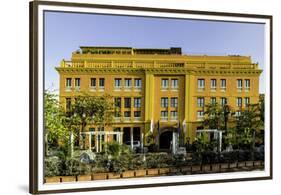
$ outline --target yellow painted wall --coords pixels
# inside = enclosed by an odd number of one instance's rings
[[[234,110],[238,109],[236,102],[236,97],[242,97],[244,107],[244,97],[250,97],[250,103],[257,103],[259,99],[259,76],[261,72],[257,64],[252,63],[250,57],[246,56],[201,56],[179,55],[132,55],[126,54],[121,55],[87,54],[73,54],[71,61],[62,61],[59,67],[56,68],[60,76],[59,94],[61,102],[64,103],[66,97],[74,97],[85,92],[94,96],[99,96],[105,94],[109,94],[115,97],[141,97],[141,120],[135,123],[133,119],[133,111],[138,109],[133,108],[133,98],[131,110],[132,121],[128,122],[117,122],[113,123],[113,127],[131,127],[136,126],[141,127],[142,132],[149,131],[151,119],[156,124],[160,119],[161,105],[161,97],[168,97],[170,102],[170,97],[178,97],[178,118],[181,124],[185,119],[187,131],[184,138],[191,137],[191,142],[196,135],[196,128],[201,125],[197,118],[197,111],[201,109],[197,107],[197,97],[205,97],[205,105],[210,102],[210,97],[216,97],[218,103],[221,97],[227,97],[228,103]],[[122,88],[121,91],[115,91],[114,86],[114,78],[121,78],[124,86],[124,78],[138,78],[142,79],[142,86],[141,91],[126,91]],[[178,78],[179,87],[177,91],[168,90],[163,92],[161,89],[161,78],[169,78],[169,85],[172,78]],[[79,91],[73,89],[67,93],[65,86],[66,84],[66,78],[72,78],[72,86],[74,87],[74,82],[75,78],[81,78],[81,87]],[[197,84],[197,79],[205,79],[205,91],[198,91]],[[162,127],[176,126],[177,121],[170,121],[164,122],[160,121]],[[99,78],[105,78],[105,88],[102,92],[98,90],[99,82]],[[90,78],[96,78],[96,91],[90,91]],[[210,84],[210,79],[217,79],[217,85],[216,91],[211,91]],[[244,89],[244,83],[245,79],[250,79],[251,90],[247,92]],[[237,79],[243,79],[243,90],[240,92],[237,91]],[[220,89],[220,79],[226,79],[226,89],[223,93]],[[125,111],[123,98],[121,112]],[[176,109],[168,108],[169,116],[171,111]],[[134,80],[132,80],[132,86],[134,86]]]

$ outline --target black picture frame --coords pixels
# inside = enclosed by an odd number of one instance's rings
[[[61,193],[64,192],[81,192],[85,191],[108,190],[149,187],[172,186],[183,185],[202,184],[211,183],[234,182],[260,180],[265,180],[272,179],[273,175],[273,165],[272,161],[273,147],[272,141],[273,131],[272,121],[273,91],[272,82],[273,60],[273,49],[272,45],[273,41],[273,35],[272,31],[273,17],[269,15],[249,14],[203,11],[172,9],[167,9],[147,7],[135,7],[111,5],[106,5],[94,4],[44,1],[33,1],[29,3],[30,37],[29,36],[30,43],[30,58],[29,77],[30,97],[29,101],[30,107],[29,120],[30,128],[29,137],[30,141],[29,152],[30,156],[29,157],[30,164],[29,165],[29,192],[33,194]],[[269,145],[270,149],[269,154],[269,166],[270,168],[268,176],[262,177],[237,178],[233,179],[223,179],[207,181],[198,181],[176,182],[169,182],[153,184],[129,185],[100,187],[80,188],[47,190],[41,191],[38,187],[38,167],[43,165],[38,165],[38,122],[38,96],[37,98],[38,90],[38,35],[38,9],[40,5],[48,5],[60,7],[60,6],[82,8],[100,8],[118,10],[143,11],[152,12],[163,12],[187,14],[218,16],[225,16],[249,18],[257,18],[269,20],[270,26],[269,42],[270,42],[269,52],[270,70],[270,104],[269,108],[270,112],[269,137],[270,142]]]

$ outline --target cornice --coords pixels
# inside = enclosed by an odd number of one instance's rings
[[[254,75],[260,75],[262,72],[262,70],[244,69],[237,69],[233,70],[233,69],[226,70],[226,69],[222,70],[202,69],[180,68],[144,68],[118,68],[120,69],[114,68],[68,68],[56,67],[56,69],[59,73],[80,74],[134,74],[181,74],[202,75]]]

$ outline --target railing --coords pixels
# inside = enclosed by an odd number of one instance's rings
[[[230,63],[226,64],[204,63],[172,63],[152,62],[133,62],[135,61],[127,62],[103,62],[81,61],[62,61],[60,67],[65,68],[125,68],[136,69],[157,68],[171,68],[175,69],[176,68],[205,69],[219,70],[228,69],[259,69],[258,64],[248,64],[250,63],[244,64],[234,64]]]

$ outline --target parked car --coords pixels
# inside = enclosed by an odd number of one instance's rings
[[[136,151],[141,147],[140,141],[133,141],[133,150]],[[127,144],[125,145],[131,146],[131,141],[128,141],[124,143]]]

